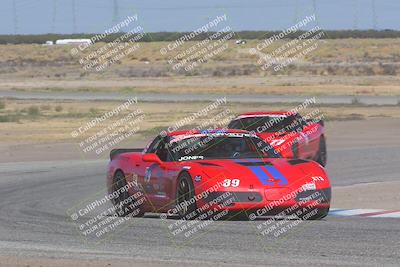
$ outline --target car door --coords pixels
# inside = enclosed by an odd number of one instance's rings
[[[144,190],[148,197],[149,201],[152,206],[152,209],[159,211],[170,205],[170,203],[174,198],[174,186],[178,168],[177,167],[177,163],[169,160],[168,141],[168,137],[160,137],[154,144],[150,145],[146,153],[155,153],[163,162],[162,164],[156,163],[147,163],[144,166],[144,170],[142,182]]]
[[[160,212],[164,212],[174,205],[175,197],[176,180],[178,175],[179,169],[176,162],[165,162],[161,165],[156,163],[148,168],[148,172],[145,176],[146,179],[145,184],[150,191],[151,189],[152,203],[156,209]]]
[[[153,174],[153,170],[156,166],[156,164],[151,162],[144,162],[141,157],[140,159],[133,163],[136,165],[134,167],[136,171],[138,184],[140,185],[145,196],[146,197],[149,208],[154,210],[155,206],[154,201],[154,191],[150,185],[148,181]],[[144,153],[154,153],[159,145],[161,141],[161,136],[158,136],[145,148]]]

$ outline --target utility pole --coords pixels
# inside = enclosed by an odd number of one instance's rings
[[[57,10],[58,0],[53,0],[53,14],[52,21],[51,32],[54,33],[55,33],[55,26],[56,22]]]
[[[353,30],[357,30],[358,28],[358,1],[356,0],[354,0],[354,11],[353,26]]]
[[[294,19],[293,24],[296,24],[298,20],[299,14],[299,3],[298,1],[300,0],[295,0],[295,5],[294,9],[295,7],[294,14]]]
[[[316,0],[312,0],[312,3],[313,13],[315,16],[315,21],[318,26],[319,24],[317,13],[317,9]]]
[[[71,0],[72,2],[72,11],[73,27],[73,33],[76,33],[77,29],[76,20],[76,2],[75,0]]]
[[[113,16],[112,20],[113,24],[116,24],[118,22],[119,18],[119,9],[118,0],[114,0],[113,3]]]
[[[18,31],[18,24],[17,9],[16,0],[13,0],[12,5],[13,3],[13,14],[14,18],[13,16],[14,26],[14,34],[16,35]]]
[[[372,15],[373,23],[373,29],[375,29],[376,31],[377,27],[377,23],[378,25],[377,19],[377,15],[376,11],[375,0],[371,0]]]

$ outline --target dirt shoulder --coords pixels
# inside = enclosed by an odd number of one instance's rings
[[[400,182],[381,182],[379,183],[361,184],[346,186],[333,187],[331,207],[335,208],[352,209],[375,209],[396,210],[400,210]]]

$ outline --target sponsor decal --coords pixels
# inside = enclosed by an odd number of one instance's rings
[[[149,183],[150,181],[150,180],[152,173],[153,169],[157,166],[156,162],[155,164],[153,164],[146,168],[146,170],[144,176],[144,182]]]
[[[182,161],[193,160],[204,159],[204,156],[198,155],[199,156],[195,155],[190,155],[186,156],[182,156],[181,159],[180,157],[178,161]]]
[[[324,181],[324,178],[321,176],[313,176],[312,179],[314,181]]]
[[[302,187],[304,191],[311,190],[316,190],[316,187],[315,183],[307,183],[302,186]]]

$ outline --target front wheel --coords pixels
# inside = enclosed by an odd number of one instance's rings
[[[142,217],[144,214],[141,207],[141,200],[135,200],[129,193],[124,187],[127,185],[124,173],[121,171],[117,171],[114,176],[114,180],[113,191],[116,195],[113,201],[115,212],[119,217],[122,217],[130,215],[134,217]]]
[[[197,209],[197,204],[196,206],[194,187],[192,180],[189,174],[187,173],[183,173],[178,177],[177,188],[176,199],[176,203],[178,215],[182,218],[187,218],[189,214],[190,214]]]
[[[317,159],[316,160],[320,165],[325,167],[327,162],[327,155],[326,142],[324,137],[322,135],[320,138],[319,150],[317,155]]]

